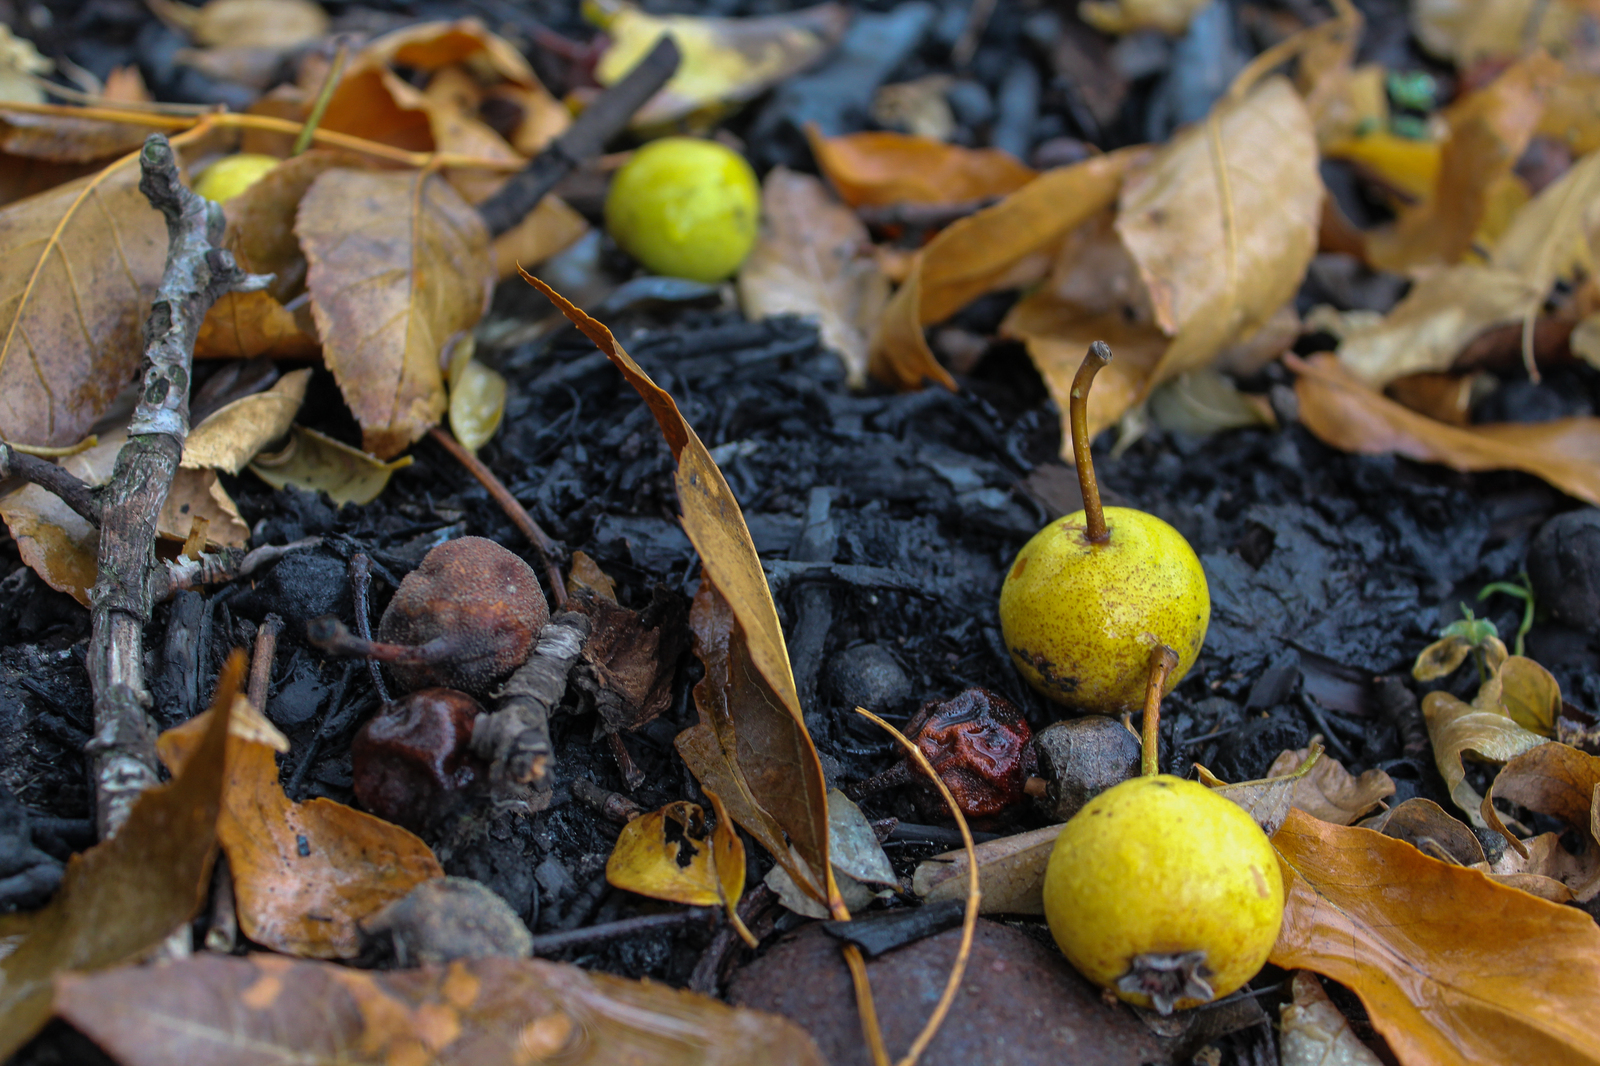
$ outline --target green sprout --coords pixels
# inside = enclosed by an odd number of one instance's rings
[[[1480,684],[1487,679],[1485,646],[1489,640],[1498,638],[1498,630],[1492,620],[1476,618],[1472,610],[1462,603],[1463,618],[1446,626],[1441,632],[1441,637],[1445,639],[1458,638],[1470,647],[1478,672]]]
[[[1484,587],[1479,593],[1477,598],[1480,602],[1497,593],[1509,595],[1522,600],[1524,605],[1523,616],[1516,633],[1514,654],[1522,657],[1525,653],[1525,638],[1533,623],[1535,611],[1535,602],[1530,579],[1524,570],[1519,575],[1517,583],[1503,582],[1494,582]]]

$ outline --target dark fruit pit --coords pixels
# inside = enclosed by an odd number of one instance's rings
[[[947,701],[926,703],[906,727],[909,734],[949,789],[964,814],[971,816],[993,815],[1025,799],[1024,786],[1032,767],[1031,730],[1015,705],[989,690],[973,687]]]
[[[436,686],[455,688],[481,698],[526,660],[550,613],[534,571],[523,560],[491,540],[465,536],[434,548],[401,584],[382,617],[377,638],[384,644],[412,647],[414,655],[387,657],[397,685],[409,691]]]
[[[470,751],[473,726],[483,708],[468,694],[447,688],[429,688],[413,693],[390,705],[360,729],[351,745],[354,794],[364,810],[417,833],[425,832],[464,804],[479,783],[487,778],[487,766]]]

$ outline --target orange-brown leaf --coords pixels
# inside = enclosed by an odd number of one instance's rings
[[[952,203],[1009,195],[1031,182],[1038,174],[1007,152],[997,149],[971,149],[928,138],[890,132],[865,132],[833,137],[822,137],[812,128],[808,133],[817,163],[842,198],[851,207],[891,205],[897,203]]]
[[[1269,961],[1281,967],[1308,969],[1340,981],[1360,996],[1375,1026],[1405,1066],[1451,1066],[1470,1063],[1600,1063],[1600,1034],[1591,1023],[1595,1004],[1600,1001],[1600,930],[1586,914],[1496,883],[1484,874],[1427,857],[1408,844],[1365,829],[1328,825],[1296,810],[1274,837],[1288,890],[1283,926]]]
[[[1486,424],[1465,428],[1436,422],[1396,404],[1360,382],[1331,355],[1319,355],[1307,360],[1285,357],[1299,375],[1296,386],[1302,421],[1311,432],[1329,445],[1346,451],[1367,454],[1396,453],[1417,461],[1438,463],[1463,471],[1516,469],[1538,476],[1564,492],[1595,505],[1600,503],[1600,466],[1594,459],[1600,452],[1600,419],[1585,416],[1537,423]]]
[[[295,804],[279,785],[273,746],[233,735],[228,744],[227,782],[217,832],[232,874],[240,928],[251,940],[283,953],[322,958],[353,958],[360,950],[357,922],[406,895],[415,885],[444,875],[431,850],[410,831],[322,797]],[[179,772],[189,764],[192,746],[208,725],[204,715],[161,735],[158,745],[163,760]]]
[[[58,998],[60,1013],[126,1066],[236,1066],[240,1063],[297,1063],[303,1066],[493,1066],[555,1062],[566,1066],[731,1066],[756,1062],[776,1066],[825,1066],[806,1032],[785,1019],[649,981],[634,981],[539,959],[485,958],[381,974],[261,953],[242,958],[203,954],[153,969],[131,967],[63,982]]]
[[[449,340],[472,327],[481,315],[493,277],[487,232],[480,218],[443,179],[424,172],[376,172],[333,169],[316,178],[300,205],[296,230],[308,258],[308,286],[325,359],[362,428],[366,450],[386,459],[397,455],[439,421],[446,407],[440,356]]]
[[[209,727],[195,737],[195,759],[169,783],[150,789],[137,799],[118,835],[70,859],[60,890],[46,907],[32,914],[11,916],[0,931],[17,941],[0,964],[0,1057],[8,1058],[50,1019],[52,980],[65,971],[90,971],[132,960],[165,940],[181,924],[191,920],[205,899],[217,846],[217,826],[224,793],[224,751],[228,730],[228,714],[245,673],[243,655],[235,654],[219,677],[214,706],[223,712],[210,715]]]

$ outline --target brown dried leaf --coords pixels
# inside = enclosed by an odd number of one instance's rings
[[[251,471],[274,488],[294,487],[305,491],[325,493],[337,504],[349,503],[366,504],[376,498],[386,486],[393,472],[411,465],[413,457],[405,456],[387,463],[325,435],[300,425],[290,427],[290,440],[281,451],[269,454],[258,454],[250,464]]]
[[[1043,174],[1000,203],[950,224],[924,248],[903,285],[897,290],[869,347],[869,368],[874,378],[900,388],[918,388],[928,379],[953,389],[954,380],[935,358],[924,337],[923,326],[943,320],[981,295],[1025,278],[1035,282],[1048,268],[1050,257],[1066,235],[1114,201],[1125,172],[1147,149],[1126,149]]]
[[[677,463],[676,483],[685,531],[699,554],[704,572],[690,620],[708,672],[694,692],[702,723],[680,735],[677,746],[703,785],[722,796],[734,818],[782,863],[789,863],[784,834],[820,884],[816,886],[832,911],[841,911],[828,857],[828,808],[820,762],[804,725],[782,631],[761,564],[735,497],[708,451],[667,394],[616,343],[609,330],[523,270],[523,277],[549,299],[619,368],[649,406]]]
[[[1508,847],[1494,864],[1484,862],[1472,864],[1474,868],[1487,873],[1498,882],[1556,903],[1573,902],[1575,895],[1569,884],[1587,888],[1592,899],[1596,881],[1600,876],[1600,855],[1591,847],[1582,858],[1569,853],[1561,844],[1559,833],[1546,833],[1519,843],[1517,848]]]
[[[1562,820],[1586,842],[1582,863],[1556,844],[1554,851],[1545,848],[1546,861],[1526,865],[1527,872],[1544,874],[1563,881],[1581,903],[1600,895],[1600,759],[1559,742],[1538,746],[1508,761],[1496,777],[1480,809],[1487,824],[1505,836],[1512,850],[1525,859],[1532,843],[1519,841],[1506,829],[1493,806],[1494,799],[1506,800]]]
[[[60,1014],[126,1066],[239,1066],[243,1063],[295,1062],[304,1066],[400,1066],[433,1062],[443,1066],[493,1066],[558,1062],[568,1066],[628,1063],[637,1066],[741,1066],[752,1061],[780,1066],[825,1066],[806,1032],[781,1017],[741,1008],[655,982],[630,980],[536,959],[485,958],[382,974],[259,953],[239,959],[207,953],[154,969],[133,967],[64,982],[57,999]]]
[[[61,887],[48,905],[32,914],[10,916],[1,931],[15,945],[0,963],[0,1057],[8,1058],[51,1018],[52,980],[62,972],[95,970],[132,960],[162,942],[197,913],[206,896],[217,846],[217,826],[225,788],[224,761],[228,714],[244,674],[244,657],[236,653],[220,675],[213,707],[224,712],[209,715],[210,727],[195,737],[195,759],[170,782],[141,794],[118,834],[69,860]]]
[[[404,896],[418,884],[445,874],[429,848],[413,834],[395,825],[322,797],[298,804],[289,800],[279,783],[273,745],[232,735],[227,748],[227,781],[217,833],[232,874],[240,928],[251,940],[283,953],[322,958],[352,958],[361,950],[357,922]],[[179,775],[189,764],[199,738],[205,735],[211,711],[161,735],[157,745],[163,761]]]
[[[1431,857],[1457,865],[1472,866],[1485,860],[1481,842],[1468,826],[1429,799],[1414,797],[1363,822],[1361,826],[1409,843]]]
[[[1338,825],[1350,825],[1397,791],[1388,773],[1380,769],[1368,769],[1358,778],[1350,774],[1340,761],[1325,754],[1293,786],[1292,806],[1326,822]],[[1281,753],[1267,771],[1269,777],[1289,774],[1304,764],[1314,750],[1321,751],[1315,736],[1311,747]]]
[[[328,33],[329,17],[320,6],[308,0],[210,0],[186,19],[186,27],[199,45],[286,49],[318,39]],[[163,2],[157,10],[170,10],[181,5]]]
[[[285,434],[306,397],[306,385],[311,381],[311,369],[292,370],[280,378],[266,391],[243,397],[219,408],[192,430],[183,444],[183,466],[227,471],[235,475],[265,447]]]
[[[589,226],[584,217],[557,197],[548,195],[516,225],[493,240],[492,252],[497,276],[502,279],[515,275],[520,264],[531,268],[569,247],[589,231]]]
[[[306,261],[294,231],[295,216],[302,200],[316,178],[334,168],[360,169],[368,162],[356,154],[315,148],[282,162],[237,196],[222,205],[227,224],[223,242],[245,271],[276,276],[270,293],[281,301],[291,298],[305,281]],[[220,313],[214,310],[207,320],[208,327]]]
[[[890,206],[899,203],[945,204],[1007,196],[1033,181],[1039,174],[1002,149],[970,149],[924,137],[881,131],[822,137],[814,127],[807,131],[817,165],[849,207]]]
[[[673,681],[678,661],[689,645],[689,633],[679,599],[660,595],[641,613],[622,607],[606,595],[576,594],[572,607],[589,615],[591,630],[581,656],[587,670],[576,673],[572,681],[591,696],[608,732],[635,731],[671,706]],[[580,580],[576,559],[572,573]]]
[[[1419,462],[1435,462],[1463,471],[1514,469],[1533,474],[1578,499],[1600,506],[1600,467],[1593,459],[1600,451],[1600,418],[1567,418],[1538,423],[1489,424],[1463,428],[1433,421],[1389,400],[1360,381],[1333,356],[1324,354],[1304,360],[1288,355],[1284,360],[1300,374],[1295,387],[1302,420],[1308,429],[1327,444],[1346,451],[1368,454],[1394,452]]]
[[[1229,784],[1218,778],[1202,765],[1195,764],[1197,781],[1243,808],[1269,836],[1275,833],[1287,817],[1293,803],[1297,784],[1320,763],[1323,750],[1319,737],[1315,737],[1304,758],[1286,772],[1268,778]]]
[[[850,387],[860,388],[866,384],[868,337],[881,318],[889,297],[889,282],[870,253],[872,243],[865,227],[853,213],[833,199],[819,179],[777,166],[763,182],[761,236],[738,273],[738,289],[746,318],[755,319],[791,313],[818,321],[823,342],[843,358]]]
[[[1532,0],[1420,0],[1410,10],[1410,24],[1417,39],[1429,52],[1452,61],[1463,70],[1485,59],[1516,59],[1536,44],[1559,53],[1583,40],[1585,15],[1592,21],[1592,11],[1580,0],[1551,0],[1543,3]]]
[[[96,174],[0,209],[0,245],[7,253],[0,261],[0,438],[17,443],[64,446],[77,442],[103,413],[139,365],[143,347],[143,322],[166,262],[166,224],[138,190],[137,154],[124,157]]]
[[[136,151],[142,144],[149,131],[148,127],[131,124],[79,118],[71,116],[33,114],[6,110],[0,104],[0,152],[40,162],[88,164]]]
[[[1288,890],[1283,925],[1269,961],[1284,968],[1305,968],[1332,978],[1354,990],[1400,1062],[1406,1066],[1525,1062],[1600,1063],[1600,1036],[1589,1022],[1593,1004],[1600,1001],[1600,931],[1587,915],[1496,883],[1478,872],[1429,858],[1407,844],[1362,828],[1333,826],[1294,811],[1274,838]]]
[[[980,913],[1044,914],[1043,881],[1049,858],[1063,825],[1055,825],[986,842],[976,846],[981,896]],[[913,876],[913,891],[927,903],[966,899],[968,892],[968,858],[964,849],[935,856],[919,863]]]
[[[1484,682],[1471,705],[1446,692],[1436,691],[1425,695],[1422,706],[1437,767],[1449,789],[1452,799],[1478,828],[1486,828],[1480,809],[1483,799],[1466,780],[1462,756],[1469,752],[1486,761],[1505,762],[1549,741],[1526,729],[1509,716],[1500,698],[1501,683],[1498,675],[1492,675]]]
[[[440,358],[452,336],[471,329],[481,315],[493,280],[487,233],[479,216],[441,179],[423,172],[386,173],[331,169],[316,179],[301,203],[296,229],[309,263],[307,283],[327,363],[362,428],[365,448],[384,460],[393,458],[439,421],[447,407]]]
[[[212,307],[197,334],[194,355],[197,359],[249,359],[265,356],[287,359],[312,359],[320,353],[320,344],[317,337],[306,330],[297,317],[266,291],[225,293]]]

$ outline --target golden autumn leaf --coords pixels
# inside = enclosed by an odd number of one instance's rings
[[[1294,782],[1291,802],[1293,807],[1331,824],[1350,825],[1395,793],[1395,785],[1387,773],[1380,769],[1369,769],[1357,777],[1349,772],[1339,760],[1323,753],[1314,766]],[[1266,771],[1269,778],[1290,774],[1308,760],[1319,738],[1313,738],[1313,747],[1282,752]]]
[[[633,820],[624,826],[606,865],[606,878],[612,886],[655,898],[697,906],[723,906],[730,921],[752,948],[758,944],[738,916],[737,907],[745,886],[746,864],[744,846],[716,792],[706,791],[716,811],[717,823],[708,835],[701,807],[681,800]],[[679,828],[669,837],[668,820]]]
[[[250,471],[277,490],[291,486],[304,491],[326,493],[334,503],[368,504],[381,493],[393,472],[411,465],[413,459],[409,455],[387,462],[304,426],[292,425],[287,443],[279,451],[258,454],[250,464]]]
[[[408,830],[321,797],[298,804],[289,799],[279,783],[273,745],[234,734],[227,744],[227,779],[216,832],[232,873],[240,930],[253,941],[283,953],[320,958],[352,958],[361,950],[357,922],[404,896],[418,884],[445,874],[429,848]],[[157,747],[164,762],[180,776],[192,760],[196,744],[206,733],[211,711],[161,735]]]
[[[1585,903],[1600,894],[1600,759],[1562,743],[1543,744],[1509,760],[1497,775],[1482,803],[1481,812],[1487,824],[1505,836],[1509,844],[1507,859],[1513,851],[1526,860],[1536,841],[1519,841],[1508,832],[1492,803],[1499,798],[1562,820],[1585,843],[1579,858],[1567,852],[1555,834],[1544,834],[1544,861],[1525,867],[1533,872],[1546,874],[1564,883],[1576,899]]]
[[[286,434],[301,406],[312,372],[308,367],[286,373],[268,390],[240,398],[215,411],[194,428],[185,440],[181,463],[182,467],[220,469],[235,475],[266,446]]]
[[[50,903],[37,912],[5,916],[0,933],[15,943],[0,965],[0,1056],[8,1058],[46,1024],[52,1014],[52,980],[66,971],[91,971],[133,960],[160,943],[196,914],[206,897],[217,847],[217,826],[225,789],[224,758],[229,712],[244,676],[244,656],[236,652],[220,675],[208,727],[195,735],[194,759],[171,782],[149,789],[137,799],[117,835],[70,859],[60,888]]]
[[[480,218],[443,179],[425,172],[376,172],[333,169],[316,178],[300,205],[296,229],[309,263],[307,283],[327,365],[332,370],[347,403],[361,425],[365,449],[384,459],[393,458],[439,421],[447,406],[439,358],[452,337],[471,329],[483,312],[493,278],[487,232]]]
[[[299,319],[265,290],[225,293],[212,307],[197,333],[194,354],[195,359],[251,359],[264,356],[287,359],[313,359],[320,353],[320,344],[316,336],[306,330]]]
[[[1463,471],[1517,469],[1541,478],[1560,490],[1592,504],[1600,505],[1600,468],[1593,460],[1600,451],[1600,420],[1592,417],[1567,418],[1538,423],[1483,424],[1470,427],[1455,427],[1412,412],[1363,384],[1341,365],[1337,357],[1325,354],[1303,360],[1290,356],[1285,359],[1299,375],[1296,386],[1302,421],[1312,433],[1329,445],[1346,451],[1369,454],[1396,453],[1420,462],[1435,462]]]
[[[532,267],[569,247],[589,232],[589,224],[584,217],[557,197],[548,194],[512,228],[494,239],[492,250],[496,276],[502,279],[516,275],[519,264]]]
[[[566,1066],[739,1066],[755,1062],[777,1066],[825,1066],[807,1032],[788,1020],[651,981],[635,981],[540,959],[485,958],[385,973],[258,953],[242,958],[204,954],[153,969],[130,967],[66,981],[58,994],[60,1014],[127,1066],[236,1066],[243,1061],[292,1062],[308,1066],[397,1066],[428,1063],[443,1066],[556,1063]]]
[[[1469,752],[1486,761],[1505,762],[1549,741],[1544,737],[1525,728],[1508,713],[1502,698],[1502,673],[1498,671],[1485,680],[1471,705],[1444,691],[1429,692],[1423,699],[1422,707],[1437,767],[1449,790],[1452,799],[1478,828],[1486,826],[1480,810],[1482,798],[1466,780],[1462,757]],[[1507,665],[1522,657],[1507,658]]]
[[[1523,55],[1528,47],[1536,45],[1563,52],[1582,39],[1584,19],[1593,20],[1594,10],[1579,0],[1420,0],[1409,8],[1411,28],[1426,50],[1465,68],[1482,60],[1498,58],[1510,59]]]
[[[166,223],[138,190],[139,172],[136,152],[85,178],[0,208],[0,246],[7,250],[0,262],[0,438],[19,443],[66,447],[81,438],[137,370],[143,351],[143,323],[164,268],[167,248]]]
[[[690,617],[708,672],[694,692],[702,723],[679,735],[678,749],[702,783],[721,795],[733,818],[788,868],[791,852],[782,842],[785,835],[802,863],[789,871],[801,882],[810,881],[833,913],[842,911],[829,860],[827,799],[821,766],[805,725],[775,604],[739,505],[712,457],[672,400],[616,342],[609,330],[523,270],[523,278],[541,292],[616,365],[652,411],[677,464],[676,483],[683,527],[701,560],[703,582]]]
[[[970,149],[924,137],[878,131],[823,137],[813,127],[807,131],[814,156],[824,175],[849,207],[887,206],[899,203],[954,203],[1009,195],[1031,182],[1038,174],[1007,152],[997,149]]]
[[[1049,858],[1063,825],[1054,825],[977,844],[975,849],[981,890],[980,913],[1044,914],[1043,881]],[[968,878],[969,858],[963,849],[935,856],[920,863],[913,876],[913,891],[927,903],[965,900],[969,891]]]
[[[1594,1003],[1600,1000],[1600,931],[1586,914],[1496,883],[1483,873],[1427,857],[1410,845],[1363,828],[1332,826],[1295,811],[1273,838],[1288,889],[1283,925],[1269,961],[1277,966],[1313,970],[1353,989],[1403,1066],[1463,1066],[1470,1063],[1600,1063],[1600,1036],[1590,1023]]]
[[[824,344],[842,356],[850,386],[860,388],[866,382],[868,337],[880,319],[889,297],[889,284],[870,252],[872,243],[865,227],[851,211],[833,199],[819,179],[776,166],[763,181],[761,236],[739,271],[737,282],[744,315],[753,320],[774,315],[795,314],[816,320]]]
[[[253,273],[275,275],[270,293],[281,300],[290,298],[305,281],[306,260],[294,231],[295,217],[304,196],[316,179],[333,168],[362,169],[368,161],[352,153],[314,148],[280,163],[243,191],[222,204],[226,225],[223,244],[233,253],[241,268]],[[206,322],[219,315],[214,310]]]

